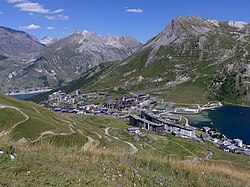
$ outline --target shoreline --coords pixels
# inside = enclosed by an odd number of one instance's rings
[[[222,106],[236,106],[245,107],[249,108],[250,106],[250,105],[248,105],[238,104],[225,102],[225,105]]]
[[[6,93],[5,95],[13,96],[16,95],[20,95],[33,94],[37,94],[47,92],[53,90],[51,89],[44,89],[42,90],[28,91],[21,91],[17,93],[16,92]]]
[[[207,127],[216,129],[218,132],[228,139],[228,140],[233,141],[233,139],[239,139],[244,141],[246,145],[250,145],[250,144],[249,140],[242,140],[247,138],[242,137],[233,135],[234,136],[231,136],[230,132],[228,132],[226,133],[222,131],[224,130],[217,127],[215,127],[212,119],[208,117],[209,121],[203,120],[198,119],[200,118],[196,118],[195,115],[190,115],[190,116],[194,116],[194,118],[191,120],[190,121],[189,116],[188,116],[184,116],[189,119],[189,122],[192,121],[193,122],[188,124],[191,126],[199,129],[203,129],[202,128],[207,126]],[[222,106],[223,107],[235,107],[250,108],[250,106],[246,107],[248,106],[232,105],[228,105],[228,103]],[[205,123],[209,123],[211,120],[211,123],[209,125],[205,124],[201,126],[196,125],[193,120],[195,119],[196,122],[200,123],[200,124],[204,122]],[[202,112],[196,115],[199,117],[200,116],[203,116]],[[230,137],[230,138],[228,137],[229,135]]]

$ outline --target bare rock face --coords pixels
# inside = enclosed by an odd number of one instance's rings
[[[29,54],[37,51],[43,48],[45,46],[38,42],[30,35],[24,32],[4,27],[0,27],[0,52],[2,55],[11,56],[16,56]]]

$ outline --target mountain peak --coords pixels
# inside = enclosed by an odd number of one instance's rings
[[[247,24],[248,26],[248,23],[241,21],[229,21],[228,24],[229,26],[240,29],[244,28]]]
[[[202,18],[197,15],[192,15],[188,16],[180,16],[173,19],[172,21],[181,21],[186,20],[193,21],[197,20],[201,20],[204,18]]]
[[[44,37],[43,38],[43,39],[39,41],[40,43],[46,45],[47,46],[52,44],[58,41],[59,39],[60,38],[55,38],[47,36],[46,36]]]
[[[73,35],[86,35],[88,33],[92,33],[86,30],[83,30],[83,31],[79,29],[75,30],[72,34]]]
[[[25,32],[5,27],[0,27],[0,38],[1,42],[0,49],[1,53],[6,55],[9,56],[14,56],[23,55],[38,51],[44,47],[43,45],[39,43],[35,37]]]

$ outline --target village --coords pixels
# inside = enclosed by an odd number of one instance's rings
[[[250,145],[245,145],[241,139],[229,139],[215,129],[207,127],[198,128],[190,126],[188,120],[185,116],[185,114],[198,114],[205,110],[216,110],[214,109],[224,106],[219,102],[211,102],[202,106],[197,104],[191,105],[183,105],[172,103],[165,103],[161,100],[158,100],[146,93],[140,93],[136,94],[132,93],[128,95],[124,95],[117,98],[113,98],[106,92],[101,92],[81,93],[78,89],[75,93],[67,94],[63,91],[60,90],[48,96],[48,100],[41,104],[51,110],[64,113],[74,113],[78,115],[101,115],[118,116],[124,119],[128,119],[129,123],[132,127],[127,129],[128,133],[135,135],[136,137],[145,136],[144,132],[148,130],[157,133],[169,133],[175,136],[192,139],[198,141],[208,141],[213,143],[220,149],[226,152],[249,155],[250,157]]]

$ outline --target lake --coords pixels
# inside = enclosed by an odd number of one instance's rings
[[[249,144],[250,144],[250,107],[232,106],[224,106],[215,110],[203,111],[202,114],[192,115],[185,115],[189,120],[190,125],[197,127],[202,127],[207,126],[209,127],[218,129],[221,133],[225,134],[228,138],[232,139],[237,138],[241,139],[244,143]]]
[[[39,93],[28,93],[26,94],[21,94],[9,95],[12,97],[23,100],[27,99],[38,94],[41,94]]]

